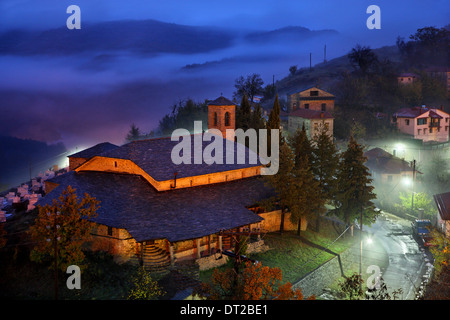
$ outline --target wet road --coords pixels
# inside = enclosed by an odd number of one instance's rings
[[[382,213],[374,224],[370,227],[364,226],[363,231],[367,232],[372,239],[370,244],[367,240],[363,241],[363,260],[371,263],[381,261],[381,256],[384,255],[384,267],[382,271],[382,276],[390,292],[402,288],[403,292],[398,298],[402,300],[413,300],[416,296],[416,289],[420,288],[423,280],[427,277],[426,272],[430,269],[431,265],[428,257],[423,247],[419,245],[412,236],[411,226],[411,222],[393,215],[386,213]]]

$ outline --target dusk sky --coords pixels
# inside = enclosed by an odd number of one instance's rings
[[[0,104],[1,118],[0,134],[33,139],[50,143],[61,141],[70,149],[87,147],[93,144],[106,141],[121,145],[132,122],[136,123],[144,133],[156,128],[161,117],[170,111],[170,106],[188,97],[198,101],[216,98],[221,94],[232,97],[234,80],[241,75],[260,73],[266,84],[272,82],[272,74],[278,79],[287,76],[289,66],[296,64],[302,68],[309,64],[309,52],[313,52],[313,63],[320,62],[323,46],[327,45],[328,59],[344,55],[357,43],[375,48],[394,44],[398,36],[407,37],[419,28],[427,26],[443,27],[449,23],[450,9],[448,0],[354,1],[231,0],[227,1],[190,0],[142,1],[85,0],[69,1],[39,0],[1,0],[0,5],[0,36],[13,29],[28,30],[32,36],[49,29],[57,30],[59,36],[75,35],[80,30],[69,30],[65,27],[68,16],[66,10],[69,5],[76,4],[81,8],[81,26],[88,39],[97,22],[112,22],[122,20],[155,20],[179,25],[200,26],[229,32],[233,35],[229,43],[215,43],[217,48],[192,52],[155,52],[151,54],[142,54],[125,47],[119,50],[101,49],[102,38],[97,32],[94,39],[89,38],[96,47],[82,51],[49,47],[45,52],[25,53],[19,50],[34,48],[35,43],[25,42],[19,49],[0,54]],[[289,26],[299,26],[314,30],[336,30],[336,34],[325,35],[309,40],[299,39],[297,44],[276,41],[250,44],[241,39],[242,34],[257,31],[270,31]],[[370,30],[366,28],[367,7],[374,4],[381,8],[381,30]],[[192,64],[203,64],[207,62],[220,62],[187,72],[183,67]],[[75,38],[72,43],[77,49],[80,45]],[[119,44],[126,39],[116,37]],[[9,42],[0,44],[4,48],[9,46]],[[14,35],[7,40],[14,44]],[[111,30],[120,34],[120,30]]]

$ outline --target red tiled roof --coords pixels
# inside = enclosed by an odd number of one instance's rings
[[[319,111],[307,109],[300,108],[290,113],[289,116],[293,116],[298,117],[309,119],[333,119],[333,117],[329,112],[323,111]]]
[[[438,210],[442,220],[450,220],[450,191],[446,193],[438,194],[434,195],[434,199],[436,203]]]

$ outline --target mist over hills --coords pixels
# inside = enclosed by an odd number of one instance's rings
[[[114,21],[95,23],[85,23],[80,30],[69,30],[65,27],[40,31],[18,30],[9,30],[0,34],[0,54],[32,55],[36,54],[59,55],[70,55],[80,53],[104,51],[104,52],[127,51],[143,54],[173,53],[184,54],[191,54],[229,48],[242,37],[240,32],[217,27],[191,26],[163,22],[155,20],[119,20]],[[288,37],[297,37],[300,41],[319,36],[337,34],[335,30],[324,30],[314,31],[300,26],[291,26],[271,31],[250,31],[243,35],[244,40],[253,42],[272,41]]]
[[[0,35],[0,54],[10,54],[31,55],[35,54],[68,55],[79,53],[100,51],[130,51],[144,54],[167,53],[188,53],[206,52],[230,46],[234,37],[231,32],[215,28],[188,26],[152,20],[119,20],[115,21],[96,23],[85,23],[80,30],[69,30],[65,27],[40,31],[10,30]]]

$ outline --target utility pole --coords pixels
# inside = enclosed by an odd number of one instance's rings
[[[236,287],[239,273],[239,268],[242,261],[249,261],[253,263],[257,262],[256,261],[245,256],[239,254],[240,248],[241,250],[240,237],[242,235],[248,236],[251,235],[260,235],[260,231],[254,232],[250,231],[236,232],[228,232],[220,231],[219,235],[230,235],[234,237],[235,239],[235,244],[234,253],[232,252],[227,251],[223,250],[222,251],[221,253],[235,259],[234,264],[234,278],[233,282],[235,287]]]
[[[312,65],[312,53],[310,53],[310,66],[309,70],[311,73]]]

